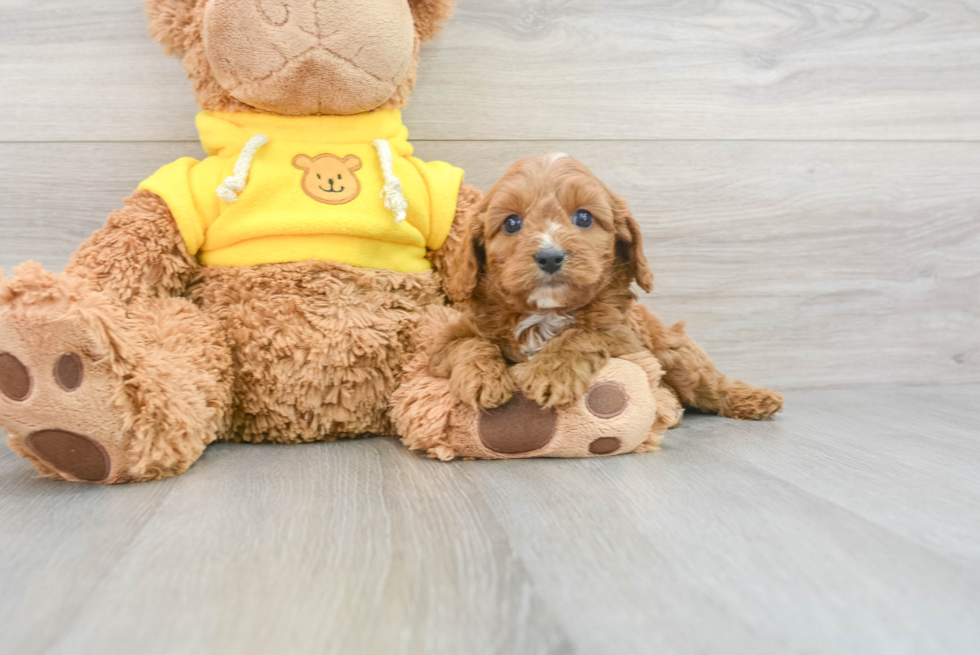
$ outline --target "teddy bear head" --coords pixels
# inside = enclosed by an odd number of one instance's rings
[[[382,108],[404,108],[415,82],[420,43],[435,36],[441,24],[453,14],[456,0],[145,0],[152,36],[170,53],[178,54],[193,81],[198,104],[206,110],[263,112],[287,115],[350,115]]]

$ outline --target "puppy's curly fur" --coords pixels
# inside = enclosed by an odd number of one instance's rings
[[[429,372],[449,379],[451,389],[458,399],[477,407],[496,407],[510,399],[516,387],[544,407],[569,403],[584,394],[596,373],[613,357],[624,357],[648,350],[658,357],[665,371],[664,382],[684,404],[735,418],[756,419],[768,417],[782,408],[784,398],[776,392],[729,380],[716,369],[702,349],[685,334],[682,323],[667,329],[652,312],[636,302],[632,282],[651,292],[654,279],[643,251],[641,231],[623,198],[615,194],[583,164],[559,152],[519,161],[493,186],[479,205],[466,216],[465,239],[471,246],[458,248],[445,284],[449,297],[463,308],[464,317],[444,330],[434,350]]]

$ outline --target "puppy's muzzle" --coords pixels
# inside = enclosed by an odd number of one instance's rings
[[[534,258],[540,269],[546,273],[553,274],[561,269],[566,259],[566,253],[561,250],[548,249],[539,251],[535,254]]]

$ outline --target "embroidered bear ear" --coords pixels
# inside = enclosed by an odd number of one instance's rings
[[[308,156],[303,154],[299,154],[292,159],[292,164],[295,168],[306,171],[310,169],[313,163],[311,158]]]
[[[353,155],[349,155],[342,160],[343,164],[352,172],[356,172],[362,168],[362,161],[357,156]],[[295,166],[295,159],[294,164]]]

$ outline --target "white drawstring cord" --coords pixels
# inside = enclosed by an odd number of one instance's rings
[[[385,184],[381,194],[386,208],[394,214],[395,222],[400,224],[407,219],[408,202],[405,197],[401,181],[393,172],[393,157],[391,147],[388,141],[384,139],[374,140],[373,145],[378,152]]]
[[[245,144],[233,169],[234,174],[228,177],[216,190],[219,199],[228,203],[235,203],[238,199],[238,194],[245,189],[253,159],[258,150],[269,142],[269,138],[263,134],[256,134]]]

